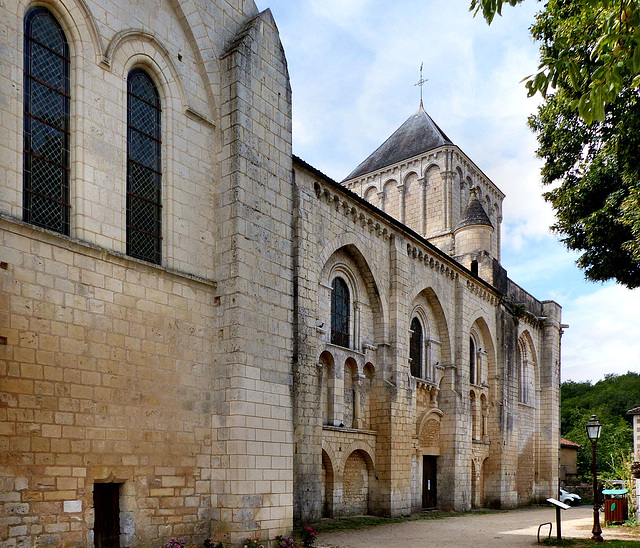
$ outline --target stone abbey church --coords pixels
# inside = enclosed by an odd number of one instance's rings
[[[325,517],[367,514],[399,516],[434,508],[462,511],[477,507],[511,508],[554,495],[558,488],[561,307],[553,301],[540,301],[510,280],[500,262],[503,194],[421,108],[339,184],[292,154],[291,91],[285,55],[270,10],[259,13],[252,0],[6,0],[0,3],[0,304],[0,542],[3,546],[156,547],[173,536],[199,547],[207,536],[233,546],[249,535],[269,539]]]

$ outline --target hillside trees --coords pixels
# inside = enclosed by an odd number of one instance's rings
[[[563,437],[580,444],[581,448],[578,452],[578,474],[584,476],[590,475],[591,465],[591,443],[588,439],[585,426],[591,414],[596,414],[603,425],[601,437],[597,445],[599,469],[605,478],[613,476],[622,459],[632,451],[633,446],[631,418],[625,414],[629,409],[640,406],[640,374],[631,372],[624,375],[608,375],[602,380],[593,385],[589,382],[577,382],[569,381],[561,384],[561,431]]]

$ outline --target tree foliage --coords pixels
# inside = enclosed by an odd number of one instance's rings
[[[581,445],[578,454],[578,475],[589,476],[591,472],[592,447],[586,433],[586,423],[591,415],[595,414],[603,425],[601,436],[597,446],[598,469],[603,478],[618,479],[620,465],[632,450],[633,446],[631,418],[625,414],[630,409],[640,405],[640,374],[630,372],[624,375],[609,375],[594,385],[589,382],[563,382],[561,388],[561,431],[563,437]]]
[[[526,84],[530,95],[540,92],[546,100],[529,122],[539,141],[538,154],[545,162],[542,172],[542,183],[553,187],[543,195],[555,210],[557,221],[552,227],[567,247],[581,253],[578,262],[588,279],[595,281],[615,280],[631,289],[640,286],[640,66],[640,0],[549,0],[538,14],[530,32],[540,45],[540,64],[538,72],[528,78]],[[516,5],[524,0],[472,0],[471,9],[491,22],[505,4]]]
[[[562,17],[554,27],[552,35],[545,36],[542,44],[540,64],[537,73],[527,78],[527,87],[531,96],[539,92],[545,97],[549,89],[559,87],[559,81],[575,94],[573,105],[587,123],[605,120],[605,105],[616,101],[619,94],[629,85],[636,89],[640,84],[640,3],[636,0],[572,0],[568,2],[549,0],[541,13],[543,16],[558,15]],[[471,0],[470,11],[481,14],[490,25],[496,15],[501,15],[503,5],[515,6],[524,0]],[[586,47],[576,47],[576,38],[581,42],[586,42]],[[533,34],[537,40],[543,39]]]

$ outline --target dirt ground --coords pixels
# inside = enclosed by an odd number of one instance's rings
[[[432,547],[439,548],[531,547],[537,545],[538,526],[545,522],[553,522],[552,538],[556,536],[555,509],[550,507],[531,507],[517,510],[486,513],[473,513],[433,520],[420,520],[376,526],[364,529],[318,533],[317,547],[362,548]],[[593,508],[585,505],[561,512],[561,529],[563,538],[590,538],[593,524]],[[621,527],[603,527],[603,538],[608,539],[616,538],[640,540],[640,533]],[[541,538],[545,538],[550,528],[546,525],[541,532]]]

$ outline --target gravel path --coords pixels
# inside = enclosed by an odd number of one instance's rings
[[[555,509],[546,507],[532,507],[521,509],[491,513],[468,514],[435,520],[414,521],[376,526],[365,529],[319,533],[317,547],[362,548],[384,548],[427,547],[442,548],[529,547],[537,545],[537,536],[538,526],[544,522],[553,521],[552,537],[556,537]],[[593,507],[582,506],[562,512],[562,538],[590,538],[593,521]],[[640,535],[625,532],[618,528],[604,528],[603,535],[604,539],[619,538],[640,540]],[[548,532],[548,525],[541,534],[543,538]]]

